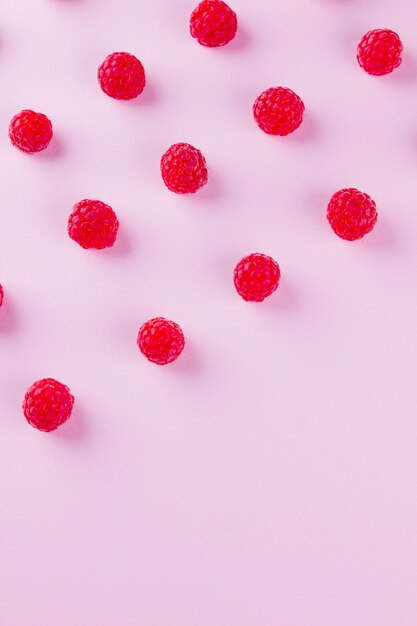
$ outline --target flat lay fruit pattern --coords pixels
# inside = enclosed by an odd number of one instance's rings
[[[100,250],[111,247],[116,243],[120,223],[113,208],[100,200],[85,199],[76,203],[69,215],[67,227],[69,237],[84,249]],[[327,218],[331,228],[338,237],[347,241],[359,240],[372,231],[376,224],[378,215],[375,202],[368,194],[353,188],[343,188],[332,195],[328,203]],[[258,95],[252,107],[253,120],[264,133],[277,137],[284,137],[294,132],[302,125],[305,108],[304,102],[292,89],[282,86],[271,86]],[[34,383],[26,392],[23,403],[23,413],[29,423],[40,431],[53,431],[68,420],[72,413],[74,398],[67,386],[51,378],[45,378]],[[161,155],[160,174],[167,189],[177,194],[193,194],[205,187],[210,178],[205,156],[201,150],[183,141],[172,145]],[[98,68],[97,77],[100,88],[109,97],[119,100],[131,100],[140,96],[146,88],[145,68],[137,57],[127,52],[113,52],[107,56]],[[262,252],[256,252],[243,257],[230,273],[237,292],[245,302],[262,302],[279,288],[281,271],[277,261]],[[203,0],[191,13],[189,25],[190,34],[200,45],[210,48],[224,46],[232,42],[238,31],[238,20],[235,12],[223,0]],[[155,317],[143,323],[138,332],[137,345],[142,355],[152,363],[164,365],[174,362],[183,352],[185,345],[184,333],[178,323],[161,317]],[[401,64],[403,48],[402,42],[396,33],[387,29],[376,29],[364,34],[357,47],[357,60],[361,68],[370,75],[381,76],[392,72]],[[45,114],[25,109],[13,116],[9,126],[9,141],[22,152],[32,154],[46,150],[53,139],[52,123]],[[5,297],[3,288],[0,284],[0,307]]]

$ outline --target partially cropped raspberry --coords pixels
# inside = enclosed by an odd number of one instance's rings
[[[264,132],[268,134],[284,136],[289,134],[296,130],[302,122],[305,107],[301,99],[290,89],[283,87],[274,87],[266,90],[256,99],[253,108],[254,117],[258,125]]]
[[[276,261],[267,255],[259,253],[253,253],[243,258],[236,266],[234,272],[234,283],[237,291],[245,301],[261,302],[267,297],[271,295],[277,288],[280,280],[280,268]]]
[[[327,211],[327,218],[334,232],[343,239],[350,241],[360,239],[374,228],[377,220],[377,213],[376,204],[369,195],[353,188],[346,188],[335,193],[330,200]]]
[[[170,363],[178,358],[184,348],[185,342],[183,333],[179,325],[175,322],[159,317],[145,322],[141,327],[138,334],[137,341],[138,346],[143,355],[150,361],[157,364],[162,365]]]
[[[4,291],[2,285],[0,285],[0,307],[2,306],[4,298]]]
[[[192,37],[196,38],[201,45],[212,47],[216,47],[226,45],[235,37],[237,29],[237,18],[235,13],[226,3],[221,0],[203,0],[194,10],[190,19],[190,30]]]
[[[102,249],[113,246],[116,240],[119,227],[119,223],[115,213],[111,207],[104,203],[98,200],[84,199],[77,203],[74,207],[68,221],[68,235],[81,246],[86,249],[92,248],[97,249]]]
[[[54,430],[68,420],[71,414],[74,402],[74,399],[67,386],[51,378],[45,378],[34,383],[27,391],[25,395],[22,408],[27,421],[34,427],[42,431],[48,432]]]
[[[208,179],[208,173],[205,159],[201,151],[187,143],[179,143],[171,146],[164,154],[161,159],[161,172],[163,180],[166,186],[172,191],[179,194],[194,193],[206,184]]]
[[[134,55],[124,52],[114,52],[106,57],[98,70],[98,79],[100,86],[104,93],[113,98],[123,100],[128,100],[133,99],[142,93],[145,86],[145,73],[143,65]]]
[[[34,153],[39,152],[48,147],[53,135],[52,123],[44,114],[35,112],[31,110],[23,110],[12,118],[9,127],[9,136],[11,143],[25,153]]]
[[[391,72],[400,65],[402,60],[401,55],[403,48],[402,43],[397,33],[388,29],[376,29],[365,34],[358,45],[357,54],[357,59],[360,65],[367,73],[378,76],[385,75]]]

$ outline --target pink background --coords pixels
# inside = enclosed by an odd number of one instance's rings
[[[0,5],[0,278],[7,295],[0,317],[0,626],[414,626],[417,622],[417,425],[416,421],[417,219],[417,49],[415,0],[233,0],[240,22],[239,36],[228,48],[201,48],[188,34],[188,19],[196,0],[4,0]],[[55,433],[43,434],[26,425],[20,407],[24,392],[33,381],[49,375],[67,383],[77,399],[72,421]],[[332,234],[324,215],[330,194],[344,186],[355,186],[375,197],[381,217],[375,231],[360,242],[346,243]],[[99,198],[114,207],[122,225],[115,249],[102,252],[84,251],[66,235],[66,219],[74,203],[84,197]],[[305,123],[295,135],[279,139],[262,134],[251,119],[251,105],[261,90],[274,85],[290,86],[306,103]],[[159,158],[176,141],[187,141],[204,150],[210,169],[209,186],[193,197],[179,197],[165,189],[159,175]],[[96,83],[96,68],[112,50],[131,51],[143,61],[149,83],[139,100],[123,104],[103,96]],[[268,253],[279,261],[283,280],[276,295],[261,305],[246,304],[234,291],[231,274],[236,261],[253,250]],[[159,314],[178,321],[184,329],[188,347],[179,361],[164,369],[148,363],[137,350],[136,336],[140,323]],[[402,67],[390,76],[375,79],[362,72],[355,60],[356,43],[367,29],[387,26],[399,32],[406,48]],[[11,116],[24,107],[42,111],[52,119],[56,136],[47,152],[30,158],[10,146],[6,132]]]

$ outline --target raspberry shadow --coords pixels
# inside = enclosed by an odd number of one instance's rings
[[[86,415],[87,415],[84,411],[77,396],[76,395],[71,417],[64,424],[51,433],[46,433],[47,436],[55,437],[66,442],[73,443],[82,443],[89,439],[89,427]]]
[[[185,347],[181,354],[176,361],[165,366],[160,366],[169,373],[179,374],[177,375],[197,376],[201,374],[202,369],[202,364],[201,355],[196,348],[193,341],[187,336],[185,336]]]
[[[16,331],[19,325],[18,313],[13,301],[12,301],[8,292],[6,291],[4,298],[3,304],[0,308],[0,334],[8,334]]]
[[[122,106],[126,106],[134,108],[139,108],[152,107],[157,104],[160,98],[157,90],[154,85],[153,81],[149,80],[146,76],[146,83],[142,93],[138,96],[130,100],[118,101]]]
[[[33,156],[45,160],[52,160],[61,158],[65,154],[65,150],[63,142],[60,136],[55,134],[55,131],[52,139],[48,147],[44,150]],[[70,0],[63,0],[68,1]]]

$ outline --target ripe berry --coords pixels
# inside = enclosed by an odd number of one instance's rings
[[[401,64],[402,59],[401,55],[403,48],[402,42],[399,37],[394,31],[387,29],[377,29],[368,32],[362,38],[358,46],[357,53],[357,59],[360,65],[368,74],[380,76],[390,73]]]
[[[45,378],[34,383],[26,392],[22,406],[24,414],[28,422],[34,427],[42,431],[48,432],[54,430],[70,418],[74,402],[74,399],[67,386],[51,378]]]
[[[245,301],[261,302],[267,297],[271,295],[277,288],[280,280],[280,268],[276,261],[267,255],[259,253],[253,253],[243,258],[236,266],[234,272],[234,283],[237,291]]]
[[[145,86],[145,73],[143,65],[134,55],[124,52],[114,52],[106,57],[98,70],[98,78],[99,84],[104,93],[113,98],[123,100],[128,100],[133,99],[142,93]]]
[[[161,317],[158,317],[145,322],[141,327],[138,334],[137,341],[138,346],[143,355],[150,361],[157,364],[162,365],[170,363],[178,358],[184,348],[185,342],[183,333],[179,325],[172,321],[167,320]]]
[[[296,130],[302,122],[305,107],[301,99],[292,90],[282,87],[275,87],[265,90],[256,100],[253,107],[254,117],[258,125],[264,132],[268,134],[284,136]]]
[[[377,219],[377,212],[375,203],[370,196],[353,188],[346,188],[335,193],[330,200],[327,211],[327,218],[334,232],[343,239],[351,241],[359,239],[374,229]]]
[[[0,307],[2,306],[4,298],[4,291],[2,285],[0,285]]]
[[[226,3],[221,0],[204,0],[194,9],[190,19],[190,30],[192,37],[196,38],[201,45],[212,47],[216,47],[226,45],[235,37],[237,29],[237,18],[235,13]]]
[[[110,206],[98,200],[84,199],[77,203],[74,207],[68,221],[68,235],[81,246],[86,249],[102,249],[113,246],[116,240],[119,224],[116,214]]]
[[[47,148],[52,138],[53,134],[52,126],[51,122],[44,114],[35,112],[30,110],[23,110],[14,116],[11,121],[9,127],[9,136],[11,143],[25,153],[34,153],[39,152]]]
[[[208,179],[207,165],[204,157],[200,150],[186,143],[179,143],[171,146],[164,154],[161,159],[161,172],[163,180],[166,186],[172,191],[179,194],[190,193],[194,193],[206,184]]]

